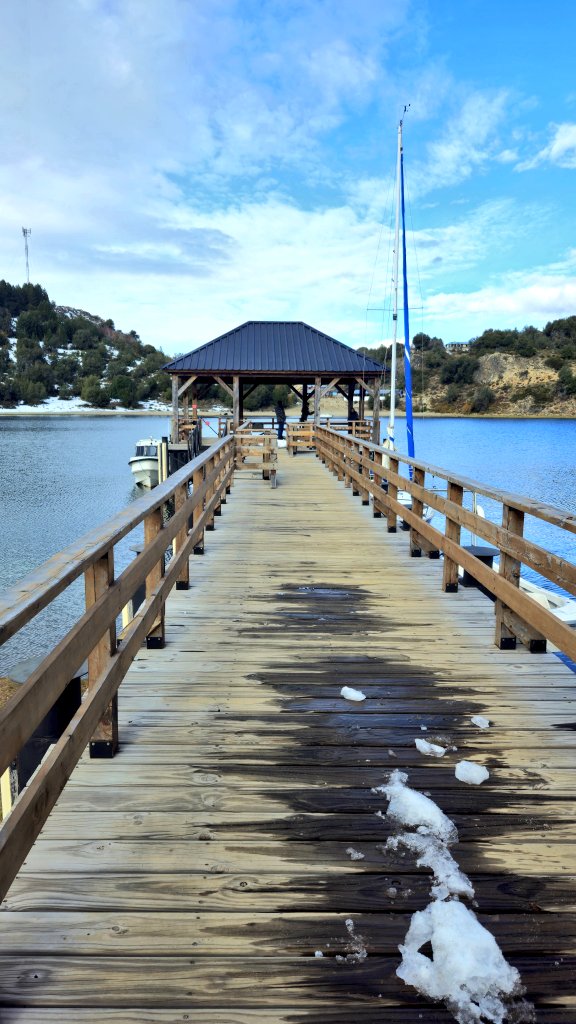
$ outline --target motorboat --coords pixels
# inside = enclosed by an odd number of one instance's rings
[[[158,484],[159,479],[158,456],[160,441],[149,437],[137,441],[134,455],[128,460],[136,485],[144,489],[150,489]]]

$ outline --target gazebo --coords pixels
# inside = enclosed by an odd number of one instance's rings
[[[243,421],[243,401],[259,384],[288,385],[305,404],[313,395],[313,415],[315,423],[319,422],[322,398],[330,391],[337,390],[348,400],[348,419],[352,412],[355,388],[360,388],[359,415],[363,420],[366,394],[376,399],[373,404],[373,439],[379,443],[379,395],[384,373],[383,366],[346,345],[303,322],[249,321],[165,365],[172,377],[172,441],[178,441],[180,432],[180,404],[183,408],[183,418],[187,420],[190,398],[195,402],[206,388],[216,382],[232,397],[234,429]]]

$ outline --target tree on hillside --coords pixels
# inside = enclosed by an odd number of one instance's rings
[[[92,375],[85,378],[82,382],[80,395],[83,401],[92,406],[98,408],[104,408],[108,407],[110,400],[110,396],[108,390],[101,387],[101,383],[99,377]]]

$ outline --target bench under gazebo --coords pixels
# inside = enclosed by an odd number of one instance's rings
[[[348,419],[354,419],[354,392],[359,389],[358,417],[363,421],[366,395],[373,397],[372,439],[379,444],[379,396],[384,374],[384,366],[302,321],[248,321],[190,352],[175,359],[164,367],[172,375],[172,443],[180,441],[190,420],[189,411],[213,384],[219,385],[232,399],[233,428],[237,429],[244,420],[243,402],[258,385],[289,386],[306,408],[309,400],[313,400],[313,421],[319,424],[323,397],[335,389],[347,400]]]

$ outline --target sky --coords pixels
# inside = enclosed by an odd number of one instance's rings
[[[391,336],[392,253],[397,126],[405,105],[404,136],[411,327],[450,342],[464,342],[490,328],[522,327],[576,314],[576,77],[574,73],[576,5],[560,0],[309,0],[49,0],[4,0],[1,108],[3,142],[0,163],[0,276],[15,284],[26,281],[22,227],[29,228],[30,280],[44,285],[53,301],[97,314],[172,355],[188,351],[248,320],[302,320],[351,346],[377,345]]]

